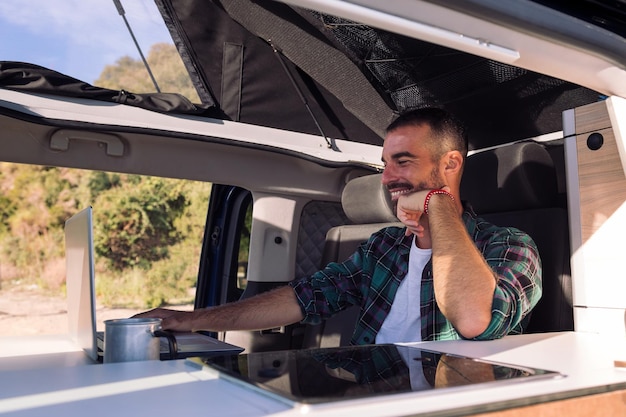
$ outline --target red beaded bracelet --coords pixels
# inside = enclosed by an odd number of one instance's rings
[[[424,211],[423,209],[424,214],[428,214],[428,207],[431,197],[436,194],[440,194],[449,196],[453,201],[455,200],[454,196],[450,193],[444,190],[440,189],[436,189],[429,191],[429,192],[426,196],[424,203]]]

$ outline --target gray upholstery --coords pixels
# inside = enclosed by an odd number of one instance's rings
[[[472,155],[467,160],[461,187],[461,198],[470,202],[479,216],[496,225],[515,227],[528,233],[537,244],[542,261],[543,275],[543,296],[533,311],[526,332],[540,332],[570,330],[574,330],[573,319],[572,292],[570,269],[570,251],[567,209],[558,205],[557,186],[557,175],[551,156],[543,145],[533,142],[522,142],[516,144]]]
[[[375,232],[385,227],[394,225],[403,226],[394,215],[392,202],[388,193],[381,183],[381,174],[375,174],[351,180],[344,188],[342,195],[342,204],[345,214],[354,224],[332,227],[327,233],[320,267],[324,267],[331,262],[341,262],[348,258],[355,251],[359,244],[365,241]],[[330,347],[348,345],[360,311],[358,307],[352,307],[316,326],[307,326],[305,331],[303,347]]]
[[[519,143],[474,154],[467,158],[461,186],[461,198],[470,201],[475,211],[482,214],[551,207],[556,205],[557,184],[555,168],[551,156],[543,146],[534,142],[521,142]]]
[[[375,174],[356,178],[348,182],[344,188],[342,195],[342,206],[348,218],[355,224],[366,224],[392,222],[397,222],[394,212],[390,196],[388,192],[381,182],[382,174]]]
[[[543,296],[533,312],[526,332],[537,332],[573,330],[568,222],[566,208],[558,206],[556,171],[550,155],[542,145],[532,142],[524,142],[475,154],[467,158],[461,189],[461,198],[470,202],[480,217],[497,225],[515,227],[528,233],[536,243],[542,258],[543,272]],[[322,267],[332,261],[342,261],[354,252],[359,243],[367,239],[373,232],[390,225],[400,225],[393,215],[392,206],[380,181],[381,174],[354,179],[345,187],[342,202],[347,216],[353,221],[359,221],[363,224],[339,226],[329,230],[322,258]],[[360,310],[355,306],[332,318],[319,326],[309,326],[305,334],[305,347],[348,345]]]
[[[301,277],[308,276],[318,271],[322,263],[323,253],[328,232],[331,228],[351,222],[345,214],[340,203],[336,202],[328,202],[313,200],[305,205],[301,213],[296,254],[295,277]]]
[[[395,216],[392,203],[388,191],[381,185],[381,173],[352,179],[344,188],[342,195],[342,206],[347,217],[353,224],[334,227],[328,230],[321,261],[321,268],[332,262],[340,262],[348,258],[355,250],[359,244],[367,240],[371,234],[385,227],[392,225],[402,226]]]

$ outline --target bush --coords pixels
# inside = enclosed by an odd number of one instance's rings
[[[2,210],[0,214],[0,263],[5,271],[11,271],[11,279],[18,280],[25,284],[35,284],[48,291],[61,291],[64,274],[64,240],[63,228],[65,220],[90,203],[94,206],[94,243],[97,261],[96,274],[96,286],[98,301],[106,306],[141,308],[154,307],[164,303],[187,303],[193,300],[192,290],[195,284],[211,184],[198,182],[57,168],[37,167],[16,164],[0,163],[0,182]]]
[[[182,214],[189,203],[180,186],[174,181],[157,178],[145,177],[137,182],[132,176],[130,181],[101,193],[95,202],[94,219],[94,243],[96,254],[107,259],[111,267],[119,271],[130,267],[149,268],[152,262],[168,257],[168,247],[182,240],[182,234],[175,228],[174,223]]]

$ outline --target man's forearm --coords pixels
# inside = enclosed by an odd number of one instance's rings
[[[137,315],[141,317],[155,317],[162,318],[162,327],[167,330],[182,331],[199,331],[260,330],[282,326],[298,322],[303,319],[303,314],[294,292],[290,286],[286,286],[243,300],[214,307],[189,311],[178,311],[163,309],[157,309]]]
[[[432,242],[433,260],[434,291],[437,302],[442,312],[453,324],[459,333],[468,338],[479,336],[487,327],[491,319],[491,310],[496,283],[496,279],[493,272],[484,259],[469,236],[454,204],[448,196],[434,196],[430,204],[429,215],[429,224]]]
[[[196,310],[193,316],[193,330],[225,331],[230,330],[262,330],[299,322],[304,317],[292,287],[286,286],[274,290],[240,301],[219,306],[212,308]]]

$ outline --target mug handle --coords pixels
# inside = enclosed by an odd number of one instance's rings
[[[163,337],[167,338],[169,347],[169,359],[177,359],[177,355],[178,349],[177,342],[175,336],[171,332],[162,330],[157,330],[152,334],[156,337]]]

